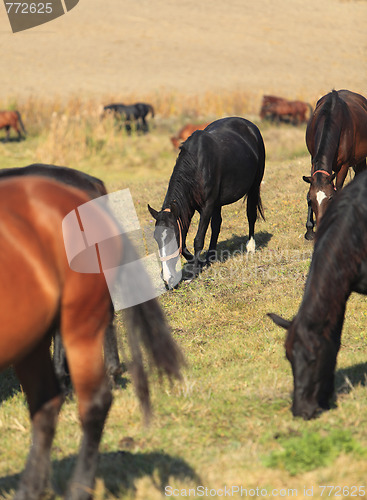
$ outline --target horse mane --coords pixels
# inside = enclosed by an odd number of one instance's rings
[[[345,108],[345,103],[339,96],[337,91],[333,90],[326,98],[318,115],[318,121],[325,120],[322,129],[322,133],[315,157],[314,158],[313,163],[316,169],[326,169],[325,161],[327,161],[327,157],[329,152],[336,154],[337,148],[342,126],[342,120],[335,120],[335,114],[334,112],[338,105],[342,113]]]
[[[180,152],[170,179],[166,196],[163,204],[163,208],[167,208],[172,204],[176,205],[179,214],[184,227],[188,228],[194,211],[203,205],[203,186],[199,179],[197,161],[185,145],[180,146]]]

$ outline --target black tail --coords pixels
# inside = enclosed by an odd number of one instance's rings
[[[23,122],[20,115],[19,111],[16,111],[16,113],[18,117],[19,122],[24,135],[27,135],[27,133],[24,126]]]
[[[181,369],[185,363],[183,356],[178,346],[170,334],[170,330],[161,307],[156,299],[153,299],[135,306],[125,309],[129,345],[132,357],[132,361],[130,364],[130,370],[137,395],[141,405],[146,422],[148,421],[151,413],[148,378],[144,366],[142,353],[140,344],[143,344],[150,361],[158,370],[160,374],[164,374],[171,378],[181,379]]]
[[[153,119],[155,115],[154,114],[154,109],[152,105],[148,105],[150,111],[152,116]]]

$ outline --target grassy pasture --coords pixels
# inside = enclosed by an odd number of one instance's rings
[[[259,124],[265,141],[267,160],[262,192],[266,221],[258,221],[255,230],[257,253],[248,257],[244,252],[248,230],[242,201],[224,208],[218,250],[223,260],[201,274],[197,279],[159,297],[176,337],[186,356],[188,367],[182,384],[153,383],[154,422],[145,429],[128,374],[122,375],[120,386],[114,389],[114,401],[103,436],[95,499],[152,499],[203,496],[218,497],[231,494],[240,499],[242,486],[242,496],[295,497],[357,496],[365,498],[367,438],[365,426],[367,419],[365,306],[363,297],[355,295],[349,300],[337,370],[337,406],[310,423],[293,418],[290,412],[292,381],[290,366],[284,355],[284,333],[267,318],[266,313],[273,311],[290,318],[297,312],[312,253],[312,246],[304,240],[307,187],[301,177],[309,172],[310,161],[304,142],[305,127],[275,126],[258,122],[253,108],[245,102],[237,112],[227,105],[216,114],[243,114]],[[168,138],[188,119],[214,119],[216,111],[208,106],[204,117],[194,117],[181,108],[172,117],[162,104],[149,136],[128,136],[122,131],[116,131],[111,122],[100,122],[95,104],[78,103],[74,108],[54,105],[54,116],[45,110],[38,121],[28,119],[30,134],[25,142],[0,143],[1,167],[20,166],[37,161],[68,165],[102,177],[110,191],[130,188],[142,229],[154,227],[146,203],[159,209],[177,156]],[[0,498],[10,498],[25,462],[30,442],[30,426],[24,398],[10,370],[0,375],[0,427],[2,437],[0,451]],[[53,466],[52,483],[57,498],[61,498],[78,449],[80,431],[75,400],[69,397],[61,412],[52,455]],[[123,321],[118,313],[120,344],[124,348]],[[195,218],[187,242],[192,244],[197,224]],[[321,486],[335,487],[322,490]]]

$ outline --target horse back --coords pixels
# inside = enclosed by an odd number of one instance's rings
[[[260,184],[265,169],[265,150],[263,140],[260,132],[256,126],[247,120],[235,117],[233,118],[226,118],[213,122],[204,129],[195,131],[183,145],[182,149],[187,151],[195,158],[198,171],[198,181],[203,185],[206,198],[210,197],[217,198],[217,202],[223,205],[235,202],[249,192],[255,181]]]
[[[107,194],[107,190],[102,180],[99,179],[81,171],[67,167],[44,164],[32,164],[24,167],[1,169],[0,172],[0,178],[8,178],[20,176],[29,176],[38,175],[46,177],[83,190],[92,198],[102,196]]]
[[[84,192],[49,179],[35,177],[6,179],[0,181],[0,236],[2,243],[2,250],[0,256],[1,279],[0,298],[2,306],[0,312],[0,321],[3,329],[11,337],[13,348],[6,345],[6,338],[0,335],[0,367],[7,366],[26,354],[44,335],[57,319],[61,305],[66,306],[69,313],[78,310],[82,314],[91,314],[98,301],[106,301],[106,311],[110,306],[110,299],[103,274],[82,274],[71,270],[66,256],[62,228],[62,222],[66,215],[91,199]]]

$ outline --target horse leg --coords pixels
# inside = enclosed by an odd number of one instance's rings
[[[256,246],[254,236],[255,223],[257,218],[257,210],[259,199],[259,188],[258,186],[254,187],[249,191],[247,198],[247,216],[249,228],[249,238],[246,244],[246,249],[247,253],[254,253]]]
[[[110,378],[115,381],[122,371],[121,369],[119,355],[118,351],[117,338],[115,326],[112,319],[106,330],[104,338],[104,345],[103,347],[105,364],[107,373]]]
[[[6,133],[6,137],[5,141],[8,142],[10,139],[10,126],[8,125],[6,126],[5,127]]]
[[[67,381],[69,374],[68,366],[65,352],[61,337],[59,329],[57,330],[54,337],[54,347],[53,360],[55,372],[63,390],[66,391]]]
[[[356,176],[365,170],[366,170],[366,157],[365,159],[356,164],[353,168]]]
[[[203,266],[204,263],[200,260],[200,255],[204,246],[205,235],[208,228],[211,217],[212,216],[213,208],[211,205],[206,205],[208,206],[204,207],[200,215],[200,218],[197,233],[194,240],[194,271],[195,275],[199,274],[200,270]]]
[[[144,134],[148,133],[149,131],[148,123],[147,122],[145,116],[140,117],[142,118],[142,130]]]
[[[313,232],[314,227],[313,212],[312,208],[311,203],[308,196],[307,195],[308,211],[308,212],[306,224],[306,228],[307,230],[305,234],[305,239],[309,241],[314,239],[314,230]]]
[[[93,495],[94,482],[98,463],[98,449],[104,425],[112,400],[112,396],[108,380],[105,371],[102,349],[106,322],[96,330],[93,318],[89,321],[82,321],[77,325],[76,315],[72,315],[72,318],[65,317],[62,322],[63,326],[62,335],[69,363],[72,381],[78,398],[79,412],[83,433],[82,441],[72,479],[65,497],[68,500],[89,500]]]
[[[58,414],[62,405],[63,399],[53,366],[50,351],[51,336],[47,336],[41,342],[26,358],[15,364],[14,368],[26,395],[32,422],[32,443],[26,466],[21,478],[19,486],[14,498],[16,500],[35,500],[41,497],[48,484],[50,465],[50,452],[56,426]]]
[[[206,264],[209,265],[217,260],[216,248],[222,222],[221,210],[221,206],[219,206],[214,209],[211,220],[211,238],[208,251],[206,258]]]

